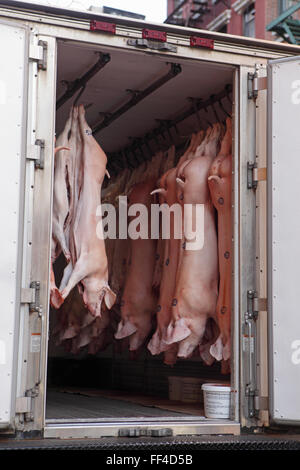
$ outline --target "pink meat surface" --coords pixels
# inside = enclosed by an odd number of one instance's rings
[[[219,293],[217,305],[217,319],[220,330],[220,335],[214,344],[210,347],[210,352],[218,361],[222,360],[223,364],[224,370],[228,370],[228,363],[226,364],[230,357],[231,343],[231,329],[232,289],[231,285],[232,281],[232,157],[231,153],[232,141],[231,119],[229,117],[226,122],[226,132],[222,142],[221,148],[210,169],[208,181],[212,200],[218,214],[218,242],[219,260],[220,282]]]
[[[86,121],[84,108],[81,104],[79,108],[79,127],[81,135],[83,149],[82,154],[83,169],[82,186],[76,212],[70,232],[70,242],[73,270],[66,286],[62,291],[62,297],[65,299],[75,285],[81,283],[83,294],[83,301],[93,316],[101,316],[101,305],[103,300],[109,310],[113,305],[116,297],[108,285],[108,277],[107,260],[104,239],[98,236],[97,232],[97,228],[99,221],[101,225],[101,217],[96,215],[101,203],[101,187],[106,171],[107,157],[97,142],[92,135],[92,132]]]
[[[148,337],[152,328],[152,321],[156,303],[156,297],[152,286],[153,280],[153,275],[155,263],[156,241],[149,236],[147,239],[140,238],[134,239],[130,238],[129,243],[129,261],[123,295],[121,302],[121,317],[115,337],[117,339],[121,339],[129,337],[129,347],[130,351],[136,351],[142,346]],[[155,179],[134,185],[129,195],[129,209],[134,204],[143,204],[148,210],[148,215],[150,216],[151,192],[155,187]],[[148,229],[150,226],[150,218],[148,220]],[[132,216],[129,221],[133,221]]]
[[[178,268],[176,287],[172,304],[172,319],[168,326],[165,338],[167,344],[178,343],[178,357],[186,358],[191,356],[204,340],[207,322],[209,318],[215,318],[218,289],[218,260],[217,237],[215,218],[215,211],[210,196],[207,179],[211,164],[217,150],[217,143],[220,136],[221,127],[217,124],[209,132],[205,147],[204,155],[183,161],[177,172],[177,181],[181,191],[181,198],[179,193],[179,199],[182,199],[184,204],[192,205],[194,211],[188,212],[184,206],[184,220],[189,223],[190,227],[196,228],[195,213],[195,204],[202,205],[204,212],[204,227],[197,227],[197,230],[204,230],[203,247],[192,249],[192,242],[186,238],[182,247],[180,264]]]
[[[163,260],[162,273],[160,285],[159,297],[156,316],[157,318],[157,328],[148,345],[148,348],[153,355],[158,354],[167,350],[174,349],[174,347],[165,343],[163,339],[165,335],[167,327],[171,319],[171,308],[176,282],[176,275],[178,263],[179,249],[181,241],[176,230],[180,229],[181,217],[179,212],[179,225],[175,212],[170,211],[170,236],[165,241],[164,247],[165,247]],[[162,181],[163,186],[157,190],[164,199],[165,203],[170,207],[177,203],[176,182],[176,168],[172,168],[166,172]],[[174,358],[170,351],[164,355],[166,363],[174,363]]]

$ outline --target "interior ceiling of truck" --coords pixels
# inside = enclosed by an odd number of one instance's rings
[[[223,91],[227,85],[232,83],[233,68],[194,61],[177,61],[171,61],[181,66],[181,71],[135,105],[114,120],[106,127],[94,134],[106,152],[116,152],[130,145],[133,139],[142,137],[148,132],[157,127],[160,120],[171,120],[186,110],[191,108],[191,97],[206,100],[212,95]],[[167,74],[171,69],[171,63],[168,58],[160,55],[133,51],[128,52],[114,50],[109,52],[110,58],[109,62],[88,81],[84,89],[79,88],[74,95],[58,108],[56,120],[56,136],[60,133],[68,116],[71,107],[74,102],[78,104],[83,103],[86,107],[87,121],[92,129],[104,119],[108,118],[133,98],[133,92],[142,92]],[[99,59],[99,52],[107,53],[107,50],[80,46],[62,42],[58,48],[57,87],[57,101],[62,98],[67,89],[90,70]],[[200,117],[216,121],[215,111],[211,108],[200,112]],[[196,121],[194,115],[187,121],[188,125],[187,132],[195,130]],[[223,120],[226,116],[217,103],[215,108],[218,114]],[[226,99],[221,103],[226,107]]]

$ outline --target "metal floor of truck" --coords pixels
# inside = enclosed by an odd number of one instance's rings
[[[46,420],[72,419],[91,419],[112,418],[169,417],[200,416],[204,417],[202,405],[200,404],[176,402],[149,396],[135,395],[122,392],[103,390],[68,388],[57,389],[57,388],[47,390]]]

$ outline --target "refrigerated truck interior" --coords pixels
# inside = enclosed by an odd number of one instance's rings
[[[0,85],[6,164],[1,175],[5,195],[2,212],[7,225],[2,237],[1,291],[5,313],[0,320],[1,426],[4,434],[39,432],[45,437],[97,437],[159,432],[163,435],[235,434],[275,424],[293,426],[299,422],[300,412],[297,396],[297,334],[298,324],[294,283],[297,269],[299,221],[291,216],[298,189],[296,180],[299,161],[296,157],[298,133],[294,130],[297,119],[297,87],[298,47],[276,42],[269,42],[167,25],[158,25],[91,12],[77,12],[37,6],[24,7],[17,2],[0,2],[1,39],[11,47],[1,51],[1,63],[5,64]],[[164,173],[176,167],[188,150],[192,159],[205,138],[208,144],[212,128],[217,133],[215,157],[231,124],[231,210],[226,229],[231,235],[231,246],[224,256],[231,259],[231,271],[225,277],[231,293],[230,316],[230,354],[225,357],[202,352],[201,345],[212,345],[220,333],[216,316],[208,316],[204,339],[187,355],[175,353],[170,361],[164,350],[154,354],[149,345],[156,331],[162,278],[158,278],[152,293],[155,306],[151,316],[151,326],[136,348],[129,335],[118,335],[122,321],[122,300],[130,288],[128,283],[131,261],[126,251],[130,243],[119,239],[105,240],[109,283],[117,298],[111,309],[103,302],[101,314],[92,318],[84,301],[83,288],[79,282],[58,309],[51,305],[52,270],[58,287],[68,263],[62,252],[52,259],[55,166],[60,153],[55,152],[69,117],[80,104],[84,107],[86,120],[92,134],[107,156],[107,174],[102,183],[100,202],[116,204],[118,196],[130,196],[132,188],[154,178],[156,190]],[[230,388],[230,407],[228,417],[209,418],[204,408],[204,383]],[[163,252],[157,239],[152,266],[164,268],[158,261]],[[216,233],[220,238],[221,222],[214,210]],[[148,277],[146,272],[136,279],[142,288]],[[69,127],[68,146],[75,134]],[[281,87],[284,79],[290,86]]]

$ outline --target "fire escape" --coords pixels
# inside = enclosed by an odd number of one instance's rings
[[[182,0],[175,8],[172,12],[167,18],[164,23],[172,24],[180,26],[196,27],[203,21],[202,17],[211,10],[208,6],[209,1],[205,0]]]
[[[300,45],[300,20],[292,17],[293,14],[300,9],[300,2],[297,3],[286,10],[277,18],[273,21],[266,27],[267,31],[275,32],[278,36],[282,37],[285,41],[292,44],[296,44]]]

